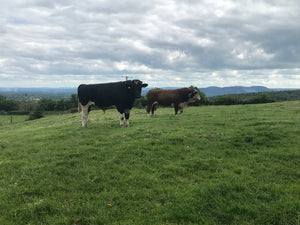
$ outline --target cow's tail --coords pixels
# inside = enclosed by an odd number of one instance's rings
[[[147,103],[147,107],[146,110],[148,114],[149,116],[151,112],[153,115],[153,113],[156,109],[156,107],[158,103],[158,101],[154,101],[151,105],[151,103]]]

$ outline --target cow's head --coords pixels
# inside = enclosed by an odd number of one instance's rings
[[[201,99],[200,95],[197,90],[198,89],[191,89],[191,91],[188,96],[189,98],[188,102],[195,102],[196,100],[200,100]]]
[[[131,80],[133,81],[128,81],[128,88],[135,98],[140,98],[141,96],[141,90],[143,87],[147,87],[149,85],[145,83],[143,85],[143,82],[139,80]]]

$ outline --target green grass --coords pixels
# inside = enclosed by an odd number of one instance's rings
[[[116,110],[98,111],[91,111],[87,128],[80,128],[80,114],[51,115],[38,120],[21,122],[13,124],[0,124],[0,224],[160,224],[300,224],[300,138],[300,101],[257,105],[221,106],[187,107],[182,116],[174,116],[171,108],[159,108],[155,117],[148,118],[143,110],[133,109],[131,115],[130,128],[119,128],[118,114]]]

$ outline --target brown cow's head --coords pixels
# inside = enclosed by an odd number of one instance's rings
[[[141,90],[143,87],[147,87],[149,85],[145,83],[143,85],[143,82],[139,80],[131,80],[133,81],[128,81],[128,88],[132,93],[135,98],[140,98],[141,96]]]
[[[195,102],[196,100],[200,100],[201,99],[200,95],[197,90],[198,89],[191,89],[191,91],[188,96],[189,98],[188,102]]]

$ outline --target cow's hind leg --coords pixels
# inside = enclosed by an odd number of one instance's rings
[[[151,110],[151,114],[153,117],[155,110],[156,112],[158,102],[156,101],[152,104]]]
[[[146,110],[148,117],[150,116],[151,106],[152,104],[147,103],[147,107]]]

